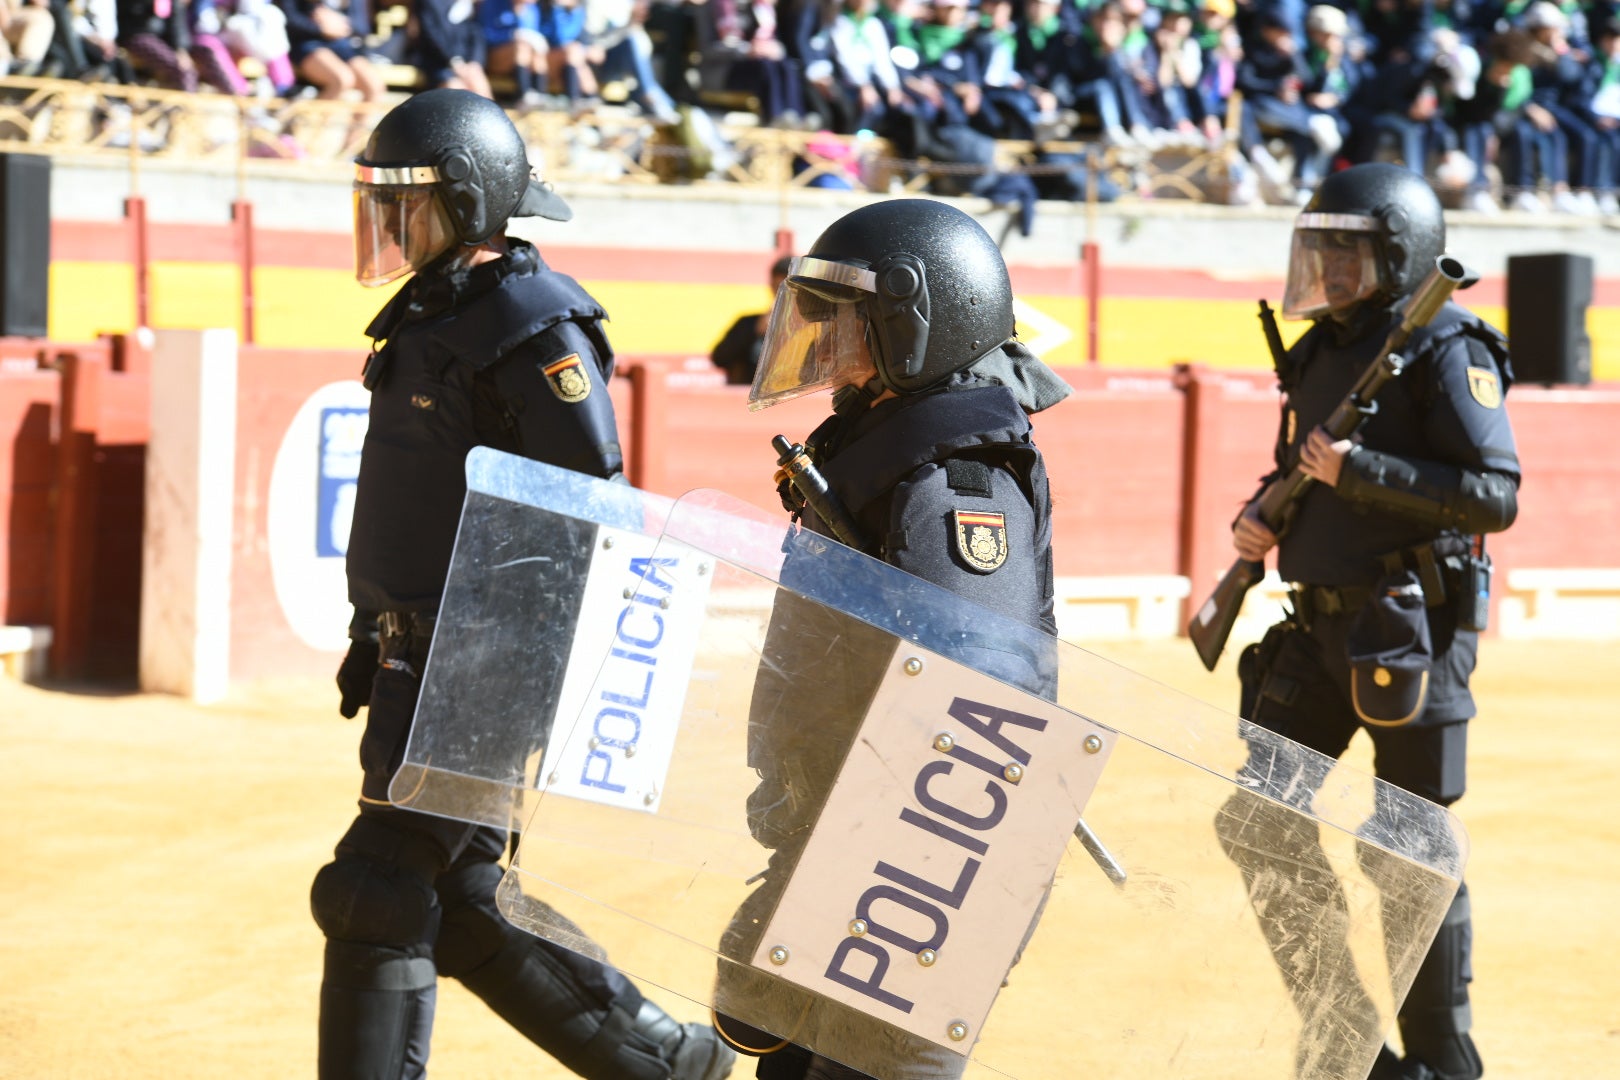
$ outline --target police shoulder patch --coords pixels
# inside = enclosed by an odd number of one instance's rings
[[[543,366],[542,370],[554,394],[564,402],[577,403],[587,399],[591,392],[591,384],[578,353],[571,353]]]
[[[1483,408],[1494,409],[1500,407],[1502,400],[1501,386],[1497,374],[1490,369],[1470,366],[1466,372],[1470,394]]]
[[[969,568],[977,572],[986,574],[996,571],[1006,560],[1009,548],[1004,514],[997,512],[958,510],[953,511],[953,523],[957,550]]]

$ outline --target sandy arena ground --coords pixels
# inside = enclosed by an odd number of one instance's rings
[[[354,755],[361,725],[339,719],[330,681],[298,681],[243,688],[222,706],[201,708],[173,698],[48,691],[0,679],[0,819],[7,823],[0,837],[0,1077],[31,1080],[277,1078],[313,1075],[321,939],[307,912],[308,883],[350,818],[359,777]],[[1612,644],[1486,642],[1476,686],[1483,715],[1473,724],[1469,795],[1456,807],[1474,839],[1468,872],[1475,913],[1475,1032],[1492,1080],[1620,1077],[1620,930],[1620,684]],[[431,1065],[435,1078],[562,1080],[567,1074],[512,1032],[455,983],[443,982]],[[1196,696],[1230,707],[1236,693],[1228,662],[1215,677],[1204,673],[1187,643],[1177,642],[1092,646],[1094,650]]]

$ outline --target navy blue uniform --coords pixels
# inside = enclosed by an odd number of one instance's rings
[[[620,473],[621,457],[607,384],[614,360],[600,324],[605,312],[573,279],[549,270],[532,245],[509,240],[510,252],[498,260],[451,273],[432,266],[412,279],[378,316],[368,331],[383,342],[367,364],[365,380],[373,394],[347,563],[356,638],[379,634],[381,663],[373,684],[360,754],[364,771],[359,815],[314,883],[310,903],[328,943],[322,993],[321,1077],[417,1077],[425,1070],[437,975],[457,977],[509,1024],[584,1077],[664,1080],[667,1048],[647,1038],[655,1030],[677,1044],[679,1027],[649,1022],[647,1009],[661,1015],[620,973],[511,927],[494,903],[508,837],[501,830],[395,808],[388,801],[388,782],[401,764],[465,492],[464,458],[472,446],[489,446],[604,478]]]
[[[1498,332],[1456,304],[1448,304],[1428,326],[1415,331],[1406,348],[1407,370],[1382,390],[1334,489],[1318,484],[1309,489],[1279,544],[1279,573],[1293,588],[1294,614],[1243,654],[1244,717],[1336,760],[1358,730],[1366,730],[1374,744],[1376,776],[1434,802],[1450,806],[1465,790],[1466,722],[1476,711],[1469,687],[1479,635],[1459,617],[1466,601],[1465,567],[1475,536],[1509,527],[1515,514],[1519,464],[1504,399],[1512,378],[1505,342]],[[1426,620],[1432,651],[1425,694],[1413,715],[1393,716],[1375,710],[1358,693],[1351,662],[1358,617],[1388,574],[1409,571],[1422,583],[1423,603],[1415,618]],[[1399,1015],[1405,1049],[1446,1077],[1477,1076],[1478,1060],[1468,1036],[1471,931],[1466,886],[1459,893]],[[1293,346],[1281,371],[1286,397],[1276,450],[1277,476],[1294,469],[1310,430],[1323,423],[1375,356],[1400,315],[1393,310],[1368,316],[1354,333],[1323,318]],[[1248,779],[1264,790],[1268,762],[1249,762]],[[1309,799],[1310,790],[1296,790],[1291,797]]]
[[[974,375],[970,368],[933,391],[888,399],[852,417],[833,416],[806,440],[829,487],[863,534],[866,553],[1018,622],[1054,632],[1051,507],[1044,462],[1034,441],[1030,421],[1011,390]],[[751,713],[749,763],[762,778],[749,800],[749,822],[756,839],[772,852],[765,880],[746,901],[721,943],[724,956],[749,958],[784,883],[778,869],[796,861],[842,757],[827,748],[846,746],[863,716],[897,645],[889,634],[784,590],[778,591],[755,685]],[[852,1011],[839,1020],[872,1046],[883,1046],[891,1060],[913,1066],[904,1075],[941,1079],[961,1073],[962,1059]],[[960,642],[972,665],[1037,693],[1055,690],[1052,657],[1018,654],[991,637]],[[811,1055],[790,1045],[762,1058],[757,1075],[767,1080],[804,1078]],[[855,1078],[864,1075],[821,1059],[815,1077]],[[832,530],[806,507],[801,522],[810,530],[831,537]],[[764,987],[731,990],[761,1008]],[[784,999],[783,1031],[800,1003]],[[783,569],[784,583],[795,573],[791,558]]]

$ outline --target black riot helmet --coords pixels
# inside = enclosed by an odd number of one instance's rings
[[[971,216],[945,203],[923,199],[890,199],[860,207],[828,226],[804,256],[794,260],[774,307],[749,403],[755,409],[820,389],[872,383],[902,395],[930,388],[990,353],[1013,336],[1015,325],[1010,279],[997,244]]]
[[[1425,180],[1407,168],[1385,163],[1360,164],[1326,177],[1296,221],[1283,314],[1290,318],[1317,318],[1328,314],[1341,315],[1364,302],[1393,303],[1410,294],[1421,283],[1445,249],[1445,224],[1440,201]]]
[[[500,105],[465,90],[437,89],[416,94],[384,115],[355,164],[356,273],[362,284],[379,285],[420,268],[458,244],[476,245],[496,234],[513,216],[539,216],[568,221],[572,211],[548,186],[533,179],[524,141]]]

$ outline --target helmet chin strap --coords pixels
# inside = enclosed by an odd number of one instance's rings
[[[839,416],[852,416],[863,412],[883,393],[884,387],[880,378],[875,375],[864,384],[847,384],[839,388],[833,395],[833,412]]]

